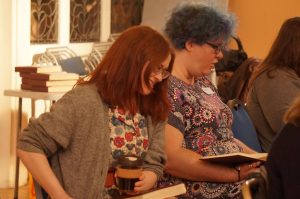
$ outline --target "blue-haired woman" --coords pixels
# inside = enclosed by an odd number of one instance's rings
[[[257,161],[250,164],[242,164],[235,167],[213,164],[198,159],[202,156],[208,156],[238,152],[252,153],[255,152],[234,138],[231,128],[232,120],[232,114],[230,108],[222,102],[217,93],[216,89],[207,77],[211,72],[218,60],[223,57],[222,50],[233,31],[234,25],[234,20],[232,16],[221,12],[213,8],[197,4],[184,4],[174,9],[165,26],[165,33],[173,45],[175,52],[175,58],[173,66],[172,74],[169,78],[168,96],[171,104],[171,109],[166,127],[166,148],[167,160],[164,177],[159,183],[159,186],[164,186],[181,182],[185,183],[187,189],[187,193],[179,198],[238,198],[240,195],[240,186],[243,179],[260,164]]]

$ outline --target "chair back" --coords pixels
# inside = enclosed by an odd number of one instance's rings
[[[229,100],[227,104],[230,108],[233,114],[233,119],[232,130],[235,138],[236,138],[243,142],[248,146],[258,152],[262,152],[262,149],[257,136],[257,133],[253,124],[246,110],[245,105],[241,101],[237,99],[232,99],[234,100]]]
[[[265,175],[262,174],[260,170],[259,172],[255,172],[250,174],[247,179],[242,185],[242,198],[245,199],[266,199],[267,197],[267,179],[265,179]]]

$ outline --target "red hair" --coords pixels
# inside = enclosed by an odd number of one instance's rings
[[[145,63],[149,62],[149,64],[145,70],[144,77],[146,85],[150,86],[148,81],[151,73],[171,54],[170,46],[163,36],[152,28],[145,26],[134,26],[123,32],[113,44],[105,55],[103,59],[96,69],[90,74],[87,81],[82,81],[78,84],[87,83],[94,83],[97,85],[98,91],[102,99],[108,104],[112,106],[117,106],[129,112],[133,115],[138,112],[145,116],[150,116],[155,123],[166,120],[170,106],[167,97],[167,81],[165,80],[156,84],[153,89],[153,92],[148,95],[141,95],[142,87],[142,73]],[[172,70],[170,66],[168,70]]]

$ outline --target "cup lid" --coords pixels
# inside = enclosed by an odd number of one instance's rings
[[[120,156],[117,160],[117,164],[122,166],[129,167],[135,167],[142,166],[143,162],[143,159],[137,156],[131,155],[122,155],[124,156]]]

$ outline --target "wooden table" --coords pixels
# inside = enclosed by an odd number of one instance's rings
[[[38,92],[26,90],[15,89],[13,90],[4,90],[4,96],[14,97],[18,97],[18,113],[17,130],[17,134],[16,139],[17,141],[21,132],[22,116],[22,102],[23,98],[27,98],[31,99],[31,108],[32,112],[31,114],[34,118],[35,114],[35,100],[44,100],[51,101],[52,103],[56,101],[62,97],[65,93],[66,92],[50,92],[52,93],[44,92]],[[18,199],[19,183],[19,167],[20,161],[18,157],[16,155],[15,181],[14,198],[14,199]]]

